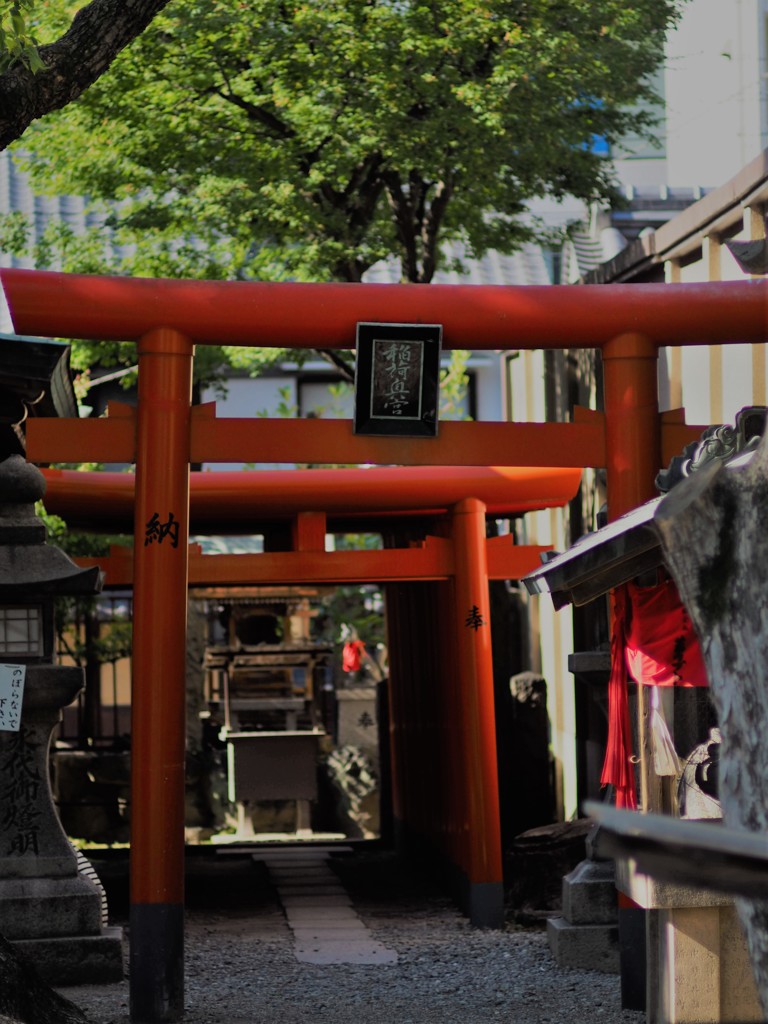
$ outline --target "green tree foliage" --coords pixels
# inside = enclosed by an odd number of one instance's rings
[[[609,201],[614,192],[611,165],[593,144],[598,137],[613,145],[630,132],[645,138],[652,132],[650,76],[661,60],[664,34],[682,0],[376,0],[190,0],[162,11],[138,40],[115,60],[109,75],[23,140],[37,188],[86,195],[103,204],[104,222],[84,240],[63,224],[54,226],[36,251],[37,265],[144,276],[357,281],[377,260],[397,259],[403,281],[428,284],[441,262],[443,243],[456,241],[470,257],[492,249],[510,253],[534,232],[524,204],[543,195]],[[252,370],[262,366],[267,354],[251,350],[234,357]],[[114,346],[99,350],[105,366],[131,357]],[[48,0],[43,17],[60,17],[69,0]]]
[[[45,66],[39,56],[35,38],[29,24],[32,0],[20,0],[10,3],[5,0],[0,6],[0,73],[4,72],[18,63],[23,63],[32,71],[42,70]]]
[[[376,260],[398,257],[404,281],[430,282],[440,259],[440,241],[457,240],[476,256],[491,248],[511,252],[531,231],[521,214],[527,200],[541,195],[605,198],[612,196],[611,165],[593,149],[595,136],[614,144],[631,130],[647,135],[651,119],[635,105],[649,96],[648,76],[660,61],[664,33],[675,13],[676,0],[434,0],[192,1],[168,8],[115,62],[109,75],[26,142],[38,186],[121,203],[109,216],[115,240],[134,248],[104,260],[132,273],[154,275],[357,281]]]

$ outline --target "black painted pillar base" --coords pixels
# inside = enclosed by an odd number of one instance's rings
[[[479,883],[467,882],[466,911],[473,927],[488,929],[503,929],[505,921],[504,894],[503,883]]]
[[[646,926],[649,912],[633,903],[630,899],[619,891],[618,924],[620,969],[621,1009],[637,1011],[645,1011],[647,1006],[647,988],[648,976]]]
[[[130,915],[130,1017],[133,1024],[161,1024],[182,1021],[184,1014],[184,904],[132,904]]]
[[[405,823],[393,816],[392,820],[394,847],[399,856],[413,857],[427,867],[430,873],[438,875],[443,880],[462,913],[468,917],[473,927],[485,929],[503,929],[505,922],[505,896],[503,882],[472,882],[462,867],[454,863],[440,850],[417,834]]]

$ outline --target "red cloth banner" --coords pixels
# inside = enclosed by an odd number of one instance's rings
[[[644,587],[632,582],[616,589],[612,596],[611,671],[608,687],[608,738],[601,783],[614,785],[617,807],[637,808],[627,688],[628,675],[639,684],[663,687],[675,686],[695,687],[708,685],[700,643],[673,581],[667,577],[653,586]]]
[[[665,578],[654,586],[642,587],[633,582],[627,584],[629,602],[625,638],[625,656],[627,671],[636,682],[646,685],[695,687],[706,686],[708,682],[699,640],[672,579]]]
[[[608,739],[601,779],[601,785],[613,785],[615,792],[615,803],[617,807],[633,809],[637,808],[637,800],[632,757],[632,740],[628,702],[627,682],[624,655],[627,612],[627,589],[621,586],[612,593],[611,673],[608,685]]]

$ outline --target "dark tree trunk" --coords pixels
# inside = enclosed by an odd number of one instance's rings
[[[88,1024],[88,1019],[76,1005],[59,995],[43,981],[37,973],[5,938],[0,935],[0,1024],[70,1024]]]
[[[47,69],[34,73],[21,63],[0,75],[0,151],[23,134],[32,121],[75,100],[106,71],[119,52],[143,32],[155,16],[168,4],[170,0],[94,0],[77,13],[68,32],[54,43],[41,47],[39,53]]]
[[[768,587],[768,437],[747,466],[736,469],[717,463],[673,488],[655,515],[667,562],[700,638],[722,736],[720,787],[725,823],[732,828],[768,834]],[[738,908],[745,930],[764,1017],[768,1021],[768,903],[740,900]]]

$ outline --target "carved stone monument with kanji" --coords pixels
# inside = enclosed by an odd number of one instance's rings
[[[59,549],[47,544],[45,527],[35,514],[34,503],[44,495],[45,485],[41,472],[17,454],[0,462],[0,933],[26,954],[42,976],[53,984],[120,980],[123,971],[121,929],[105,927],[100,888],[78,870],[78,858],[58,819],[49,782],[49,750],[52,734],[64,708],[74,700],[84,683],[82,668],[54,665],[54,601],[57,596],[96,594],[101,587],[98,569],[80,569]]]

